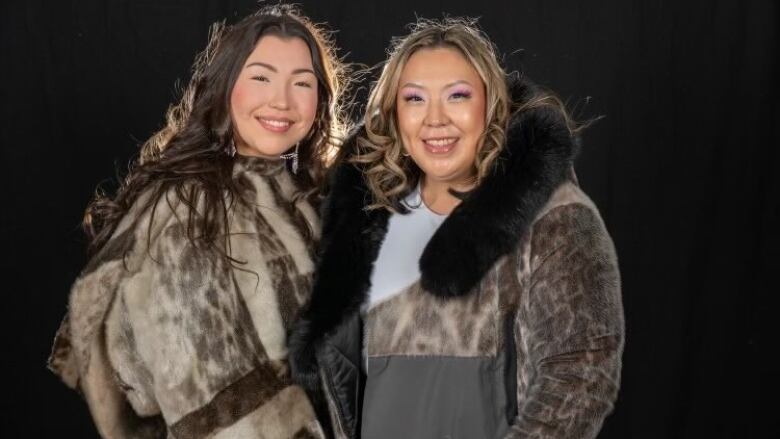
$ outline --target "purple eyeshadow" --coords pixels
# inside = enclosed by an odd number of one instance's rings
[[[459,94],[465,97],[471,97],[472,94],[470,90],[464,89],[455,89],[451,94],[451,95],[455,95]]]

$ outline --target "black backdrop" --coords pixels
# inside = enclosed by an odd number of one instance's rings
[[[373,65],[383,59],[390,36],[405,34],[404,25],[418,16],[436,18],[443,14],[475,16],[505,55],[508,67],[519,68],[581,108],[583,116],[606,115],[585,134],[585,149],[577,167],[582,186],[598,204],[619,250],[628,331],[621,392],[616,410],[606,423],[601,438],[746,438],[778,433],[777,365],[768,359],[775,348],[769,295],[778,290],[771,277],[779,266],[777,149],[780,144],[778,40],[779,5],[772,1],[511,1],[507,2],[425,1],[333,1],[305,2],[302,9],[316,21],[326,21],[338,31],[337,40],[348,60]],[[3,437],[95,436],[83,401],[44,369],[52,337],[65,309],[68,288],[84,263],[84,240],[77,226],[95,185],[122,169],[142,141],[162,125],[164,109],[174,98],[177,78],[186,82],[193,55],[205,45],[209,24],[224,17],[231,22],[256,8],[253,1],[115,0],[2,1],[0,67],[2,239],[3,403]]]

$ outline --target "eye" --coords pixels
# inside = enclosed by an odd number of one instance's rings
[[[260,75],[255,75],[257,76],[253,76],[250,78],[259,82],[269,82],[269,80],[266,76]]]
[[[299,81],[294,84],[295,85],[301,87],[307,88],[311,88],[313,87],[312,83],[311,83],[307,81]]]
[[[424,99],[420,96],[415,94],[409,94],[411,95],[407,95],[403,96],[403,100],[406,102],[422,102],[423,100]]]
[[[450,95],[450,99],[455,100],[462,100],[467,99],[471,97],[471,92],[467,91],[456,91]]]

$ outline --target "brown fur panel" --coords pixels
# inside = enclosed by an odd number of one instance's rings
[[[278,393],[289,385],[289,381],[274,368],[267,364],[258,367],[248,374],[221,390],[205,405],[194,411],[189,413],[170,428],[174,436],[185,438],[206,438],[213,432],[231,426],[248,414],[267,403]]]
[[[547,437],[590,438],[595,437],[605,416],[610,412],[618,391],[624,331],[618,267],[613,245],[597,212],[586,203],[573,203],[552,208],[534,225],[529,258],[532,270],[527,295],[520,303],[515,330],[518,352],[518,399],[519,415],[510,437]]]
[[[299,386],[288,386],[281,390],[256,409],[233,424],[226,427],[208,438],[219,439],[256,438],[277,438],[282,439],[305,438],[322,439],[326,437],[315,417],[313,410],[307,399],[304,391]],[[189,438],[199,438],[200,436],[177,435],[176,437]],[[245,389],[249,392],[253,389]]]

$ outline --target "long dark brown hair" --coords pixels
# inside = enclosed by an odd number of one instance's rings
[[[207,47],[195,60],[192,77],[179,102],[169,108],[166,117],[166,126],[145,142],[113,198],[99,188],[94,199],[86,209],[83,226],[89,238],[89,254],[94,254],[104,246],[123,217],[144,192],[151,191],[151,196],[144,198],[138,214],[154,208],[161,199],[173,195],[188,208],[187,231],[190,242],[214,246],[219,235],[228,236],[226,217],[231,203],[240,199],[241,183],[232,178],[234,159],[231,154],[233,129],[230,113],[230,94],[245,61],[263,36],[272,35],[284,38],[301,38],[310,50],[314,72],[318,82],[318,106],[312,131],[298,146],[299,171],[294,176],[302,195],[308,197],[316,195],[323,180],[328,159],[346,128],[340,103],[347,76],[347,69],[337,56],[329,33],[305,18],[291,5],[275,5],[263,8],[232,26],[217,23],[212,27]]]

